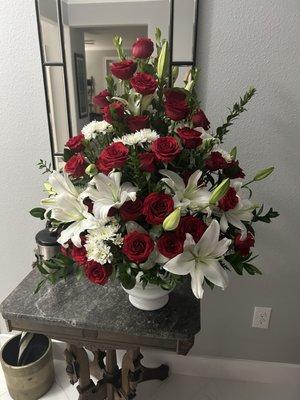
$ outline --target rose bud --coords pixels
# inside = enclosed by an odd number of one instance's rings
[[[103,114],[104,120],[111,124],[115,121],[119,122],[123,120],[124,118],[124,107],[122,103],[120,102],[114,102],[103,108]]]
[[[128,127],[131,132],[134,132],[143,129],[147,127],[149,123],[149,116],[147,115],[141,115],[139,116],[129,116],[126,120]]]
[[[200,132],[196,130],[187,127],[183,127],[178,129],[177,132],[178,135],[182,141],[183,145],[188,149],[194,149],[201,145],[202,141]]]
[[[154,48],[154,46],[152,40],[148,38],[142,37],[143,38],[138,38],[132,47],[132,56],[135,58],[145,59],[150,57],[153,52]]]
[[[164,256],[168,258],[172,258],[183,252],[183,241],[173,232],[169,232],[165,233],[158,239],[157,244],[158,249],[160,253]]]
[[[80,153],[73,155],[66,163],[64,168],[67,173],[75,178],[79,178],[81,177],[85,174],[85,170],[87,166],[87,163],[84,157],[81,153]]]
[[[119,62],[113,63],[110,66],[111,73],[116,77],[122,80],[127,80],[131,78],[135,72],[137,68],[137,64],[134,61],[130,60],[124,60]]]
[[[243,241],[241,238],[242,234],[237,234],[234,239],[234,246],[236,251],[240,252],[243,256],[247,256],[248,255],[250,251],[250,247],[253,247],[255,242],[255,239],[253,235],[249,232],[248,231],[247,235]]]
[[[203,111],[200,109],[199,109],[193,114],[192,118],[192,122],[194,127],[201,127],[206,130],[208,130],[210,127],[210,123]]]
[[[95,261],[89,261],[85,264],[85,268],[84,271],[87,278],[92,282],[96,284],[103,285],[107,283],[108,279],[112,272],[112,268],[111,265],[107,264],[106,265],[102,265]]]
[[[131,78],[130,82],[132,86],[138,94],[139,93],[145,95],[153,94],[155,91],[158,85],[157,79],[152,75],[147,73],[139,72],[138,72]]]
[[[180,221],[181,213],[180,208],[176,208],[173,212],[166,217],[163,222],[163,229],[166,231],[171,231],[175,230],[178,226]]]
[[[190,111],[186,98],[186,94],[182,91],[174,89],[169,89],[165,91],[165,97],[166,99],[164,105],[165,112],[167,117],[175,121],[179,121],[186,118],[188,115]]]
[[[150,152],[139,153],[138,155],[140,163],[140,166],[143,171],[152,173],[153,172],[154,172],[156,168],[155,161],[155,157],[153,152],[149,151]]]
[[[85,138],[83,134],[80,134],[71,138],[67,141],[65,146],[69,148],[71,150],[77,153],[81,151],[83,148],[83,144],[84,138]]]
[[[109,91],[106,89],[102,91],[97,95],[93,97],[93,104],[100,107],[100,109],[102,109],[106,106],[109,105],[109,101],[107,99],[110,95]]]

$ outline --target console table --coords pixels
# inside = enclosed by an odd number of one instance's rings
[[[137,383],[153,379],[165,380],[168,375],[168,368],[165,364],[157,368],[147,368],[142,365],[140,347],[168,350],[185,356],[194,344],[194,337],[200,329],[200,303],[192,294],[188,279],[171,293],[169,303],[160,310],[149,312],[136,309],[129,303],[127,295],[117,282],[102,286],[94,285],[83,278],[79,280],[73,275],[53,286],[47,283],[37,294],[32,294],[40,278],[39,271],[34,268],[1,305],[2,316],[6,319],[9,330],[29,331],[43,334],[67,343],[66,355],[67,369],[72,384],[78,383],[79,400],[99,400],[103,399],[116,400],[120,399],[129,400],[135,397]],[[121,368],[117,366],[116,353],[117,348],[125,350]],[[89,361],[86,350],[92,351],[94,355],[93,362]],[[92,374],[98,380],[96,385],[91,378]]]

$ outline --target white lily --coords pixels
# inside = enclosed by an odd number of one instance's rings
[[[202,174],[200,170],[195,171],[189,178],[186,186],[181,177],[176,173],[169,170],[165,169],[158,171],[163,175],[167,177],[162,179],[162,180],[171,190],[174,194],[173,198],[174,202],[174,207],[176,208],[180,207],[182,211],[188,208],[192,210],[203,210],[208,207],[209,203],[209,199],[211,194],[209,191],[198,186],[198,182]]]
[[[96,218],[104,219],[108,214],[109,210],[113,207],[120,208],[123,203],[128,200],[135,201],[138,188],[127,182],[121,184],[121,179],[122,175],[121,172],[111,172],[108,176],[102,173],[96,174],[92,180],[91,179],[90,185],[85,191],[81,193],[81,197],[84,198],[89,197],[94,202],[93,211]]]
[[[58,240],[60,244],[65,245],[70,239],[77,247],[81,247],[81,243],[80,234],[87,229],[91,229],[96,226],[97,226],[98,222],[94,216],[88,213],[88,208],[83,203],[80,194],[67,175],[61,175],[58,171],[54,171],[49,177],[48,181],[51,188],[51,193],[55,193],[49,197],[41,201],[41,204],[47,207],[46,212],[47,214],[51,210],[51,217],[56,220],[62,223],[72,223],[67,228],[63,230]]]
[[[246,237],[247,233],[247,229],[242,221],[249,222],[253,219],[253,210],[255,209],[256,205],[246,198],[245,194],[241,188],[242,186],[242,182],[237,180],[231,182],[231,186],[235,188],[237,196],[239,200],[235,208],[225,211],[218,209],[216,210],[215,214],[221,216],[220,221],[220,225],[222,232],[226,232],[229,226],[229,223],[235,227],[241,230],[241,236],[242,240]]]
[[[227,287],[228,281],[228,277],[227,272],[223,269],[218,260],[222,256],[226,253],[231,242],[231,240],[225,238],[219,241],[220,229],[219,223],[214,219],[196,245],[190,233],[186,235],[186,239],[184,245],[184,252],[171,259],[163,266],[164,269],[174,274],[181,275],[191,274],[191,284],[194,295],[198,298],[203,298],[203,283],[205,277],[214,284],[221,287],[223,290]]]

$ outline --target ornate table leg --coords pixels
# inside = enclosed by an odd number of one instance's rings
[[[71,379],[70,380],[72,384],[79,382],[77,389],[79,393],[79,400],[104,400],[106,397],[106,386],[96,387],[94,383],[90,377],[90,364],[87,353],[84,348],[75,346],[74,344],[70,344],[65,352],[67,361],[67,372]]]
[[[135,348],[137,349],[128,350],[125,354],[122,361],[122,387],[121,392],[124,398],[129,400],[135,397],[136,393],[136,388],[138,384],[144,381],[157,379],[161,380],[165,380],[168,376],[169,372],[169,367],[166,365],[162,365],[156,368],[149,368],[142,365],[140,361],[143,357],[141,353],[139,348]]]

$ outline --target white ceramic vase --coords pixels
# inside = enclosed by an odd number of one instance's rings
[[[169,293],[172,292],[163,289],[158,286],[148,283],[144,289],[142,284],[139,280],[139,276],[137,276],[137,282],[133,289],[126,289],[122,286],[125,291],[129,294],[129,300],[132,305],[137,308],[143,310],[150,311],[157,310],[163,307],[168,303],[169,297]]]

